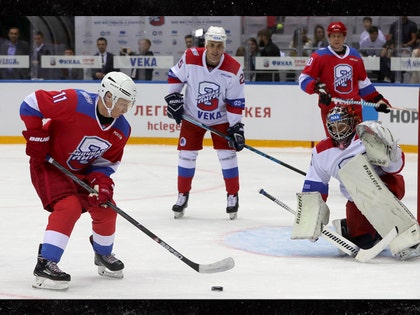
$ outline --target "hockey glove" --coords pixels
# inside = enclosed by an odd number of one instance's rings
[[[183,95],[179,93],[171,93],[164,98],[168,105],[167,108],[167,116],[172,119],[175,119],[177,124],[180,124],[182,120],[182,116],[184,111],[183,105],[184,103],[183,99]]]
[[[230,138],[228,141],[230,147],[235,149],[236,151],[240,151],[244,148],[245,144],[244,129],[244,124],[240,123],[238,123],[233,126],[228,128],[227,131],[228,135]]]
[[[23,131],[22,133],[27,142],[26,147],[26,154],[31,157],[33,162],[37,164],[40,164],[44,162],[46,157],[49,152],[49,141],[50,137],[47,131],[42,129],[36,129],[32,130]]]
[[[109,201],[112,201],[113,194],[114,184],[113,180],[109,177],[101,173],[97,172],[94,172],[86,176],[86,180],[91,187],[95,189],[97,193],[90,193],[88,197],[89,204],[92,206],[98,206],[107,207],[106,203]]]
[[[392,110],[389,109],[392,108],[392,107],[387,99],[385,99],[382,95],[377,92],[376,92],[372,95],[375,95],[366,101],[378,103],[377,104],[374,109],[378,112],[388,113]]]
[[[321,82],[317,82],[316,81],[314,90],[319,96],[319,102],[328,106],[330,105],[331,101],[331,96],[326,87],[326,84]]]

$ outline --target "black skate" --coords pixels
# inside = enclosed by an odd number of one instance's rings
[[[229,215],[230,219],[233,220],[237,218],[237,213],[239,206],[239,199],[238,194],[232,195],[227,194],[227,206],[226,211]]]
[[[174,217],[175,219],[180,218],[182,218],[184,214],[184,209],[187,208],[188,204],[189,194],[188,192],[186,193],[179,193],[177,202],[173,205],[172,209],[174,213]]]
[[[40,251],[41,253],[42,244],[40,244],[38,254],[37,263],[33,273],[36,277],[35,281],[32,285],[32,287],[40,289],[59,290],[67,290],[69,286],[68,284],[71,279],[70,275],[64,272],[58,267],[57,263],[46,259],[41,256]]]
[[[123,273],[124,265],[122,261],[116,258],[112,252],[110,255],[101,255],[95,252],[94,257],[94,263],[98,268],[98,275],[105,276],[119,279],[123,278]],[[93,246],[93,238],[94,237],[90,236],[90,241]]]

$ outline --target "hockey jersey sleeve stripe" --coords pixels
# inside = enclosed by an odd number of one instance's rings
[[[308,180],[305,180],[304,183],[303,187],[302,192],[310,192],[317,191],[322,195],[328,195],[329,186],[328,185],[321,182],[317,182]]]

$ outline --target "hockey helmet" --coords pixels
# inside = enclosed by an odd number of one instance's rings
[[[327,115],[326,124],[328,132],[333,139],[340,145],[340,148],[346,148],[350,142],[351,137],[355,134],[356,120],[352,110],[349,106],[336,106],[329,111]]]
[[[343,33],[343,34],[345,37],[347,33],[347,29],[346,27],[343,23],[339,21],[335,21],[330,23],[327,29],[327,33],[329,37],[331,33]]]
[[[100,86],[99,95],[105,105],[105,97],[108,91],[112,94],[112,105],[111,109],[107,108],[109,113],[111,112],[117,102],[119,98],[121,98],[129,102],[128,106],[128,110],[131,109],[135,101],[137,91],[136,90],[136,86],[132,79],[127,75],[125,73],[113,71],[106,74],[102,80]]]
[[[227,35],[223,27],[211,26],[210,26],[205,34],[205,43],[206,45],[208,41],[212,41],[223,42],[224,46],[226,46]]]

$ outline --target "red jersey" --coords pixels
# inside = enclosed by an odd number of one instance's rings
[[[25,124],[27,129],[35,129],[48,128],[50,139],[50,155],[59,163],[75,173],[86,174],[94,171],[103,173],[109,176],[115,172],[121,160],[124,148],[131,132],[131,128],[127,120],[122,116],[116,119],[110,119],[110,123],[103,125],[99,120],[97,112],[98,100],[98,95],[81,90],[69,89],[60,91],[51,91],[39,90],[27,96],[20,107],[20,115]],[[43,119],[48,119],[47,123],[43,126]]]

